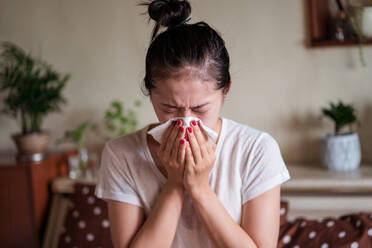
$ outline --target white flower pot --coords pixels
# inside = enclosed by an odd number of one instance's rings
[[[322,162],[324,166],[331,170],[344,171],[353,170],[359,167],[361,160],[361,152],[359,138],[357,133],[351,133],[353,134],[336,135],[328,135],[323,138],[322,149]]]
[[[363,35],[364,36],[368,38],[372,38],[372,6],[368,7],[364,7],[362,8],[361,17],[361,31]]]

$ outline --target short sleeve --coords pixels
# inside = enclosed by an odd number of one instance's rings
[[[98,198],[114,200],[131,204],[142,207],[140,198],[135,189],[134,183],[130,174],[130,171],[127,162],[124,160],[119,160],[115,155],[110,147],[110,143],[107,141],[102,152],[101,161],[98,174],[96,187],[95,190],[95,194]]]
[[[283,160],[279,146],[275,139],[267,133],[263,132],[258,138],[254,145],[251,153],[247,163],[242,171],[242,202],[243,204],[278,185],[290,179],[290,175]]]

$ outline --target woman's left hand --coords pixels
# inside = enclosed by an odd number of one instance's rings
[[[187,134],[189,142],[186,143],[186,150],[184,178],[184,185],[186,190],[191,193],[198,192],[203,189],[209,187],[209,174],[212,169],[216,159],[215,152],[216,146],[215,144],[211,145],[205,132],[200,125],[197,124],[196,121],[191,121],[191,127],[187,127]]]

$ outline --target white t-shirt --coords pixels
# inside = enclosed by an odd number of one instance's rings
[[[212,188],[230,215],[237,223],[241,224],[241,212],[243,204],[267,191],[275,186],[288,180],[290,176],[281,155],[279,147],[275,139],[267,133],[229,119],[222,117],[222,125],[216,149],[216,160],[209,177],[209,182]],[[146,135],[149,125],[137,131],[106,142],[102,155],[98,180],[95,193],[99,198],[111,199],[136,205],[143,208],[146,216],[150,213],[163,186],[167,180],[155,164],[147,144]],[[197,248],[204,248],[213,247],[213,244],[192,206],[191,198],[186,194],[174,241],[171,246],[175,248],[190,247]]]

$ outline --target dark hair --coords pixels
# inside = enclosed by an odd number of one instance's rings
[[[224,94],[230,86],[229,57],[224,41],[216,31],[204,22],[198,22],[194,24],[184,24],[185,20],[191,15],[191,7],[188,1],[182,0],[156,0],[149,2],[144,2],[140,4],[148,7],[148,14],[156,23],[153,29],[151,43],[147,51],[146,58],[146,74],[144,80],[144,85],[147,91],[146,95],[151,95],[151,89],[155,88],[154,81],[162,79],[182,73],[183,70],[190,70],[203,80],[210,80],[212,79],[217,81],[216,90],[223,89]],[[167,30],[156,36],[161,26],[167,27]]]

